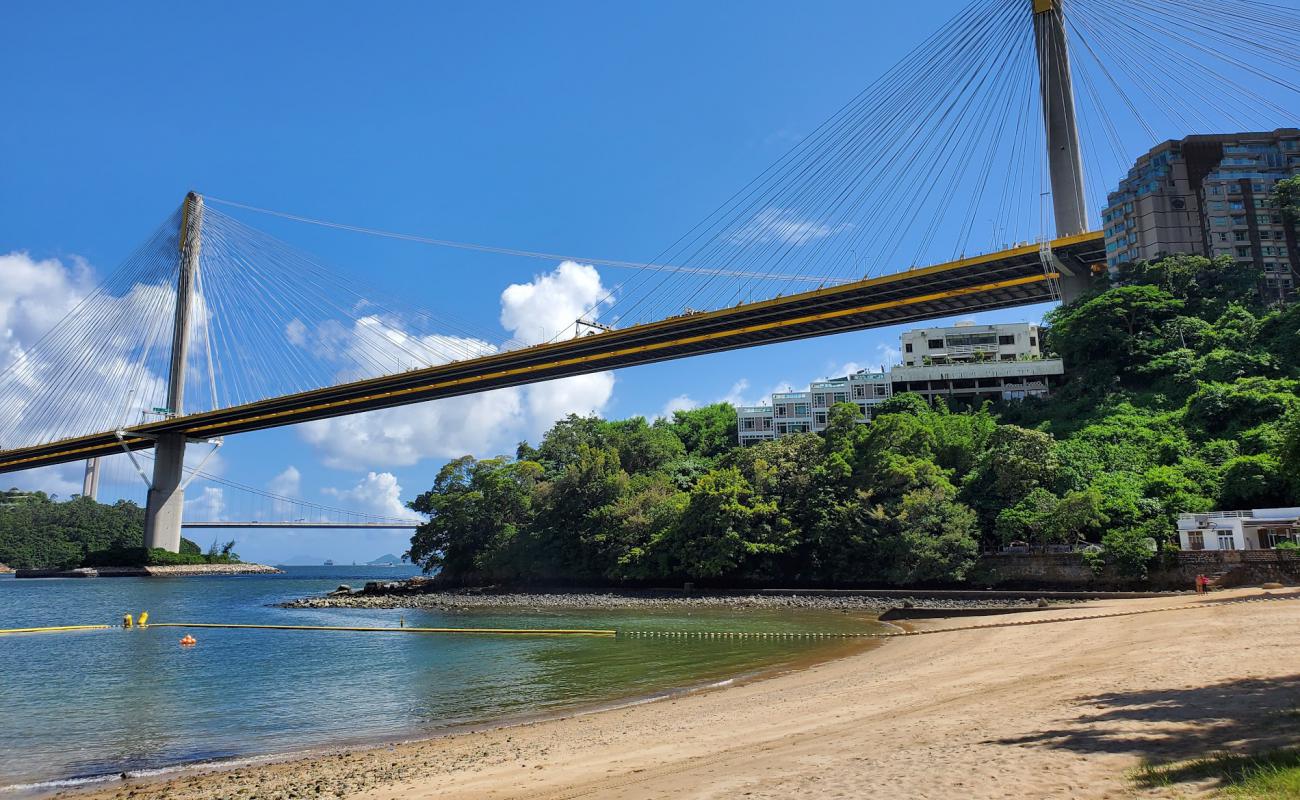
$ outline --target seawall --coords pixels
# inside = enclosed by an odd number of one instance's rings
[[[224,575],[277,574],[283,571],[267,565],[238,563],[240,564],[206,564],[81,568],[65,570],[61,569],[21,569],[16,571],[16,578],[84,578],[107,577],[182,577]]]

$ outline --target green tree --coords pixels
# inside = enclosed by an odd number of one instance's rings
[[[650,426],[642,416],[623,421],[606,423],[612,441],[618,452],[622,467],[629,475],[660,470],[667,464],[686,457],[686,450],[682,442],[670,428],[663,426]]]
[[[1293,226],[1300,226],[1300,176],[1295,176],[1279,181],[1275,185],[1271,197],[1272,204],[1278,208],[1288,223]]]
[[[1300,408],[1291,412],[1282,425],[1283,439],[1280,449],[1279,464],[1282,473],[1289,481],[1292,498],[1300,500]]]
[[[1280,459],[1270,454],[1237,456],[1224,464],[1220,502],[1223,508],[1234,509],[1286,506],[1291,504],[1291,497],[1286,476],[1282,473]]]
[[[790,545],[792,530],[774,502],[760,499],[737,469],[714,470],[701,478],[690,494],[686,507],[678,523],[665,533],[660,542],[674,573],[692,579],[743,576],[747,568],[761,568],[767,560],[784,552]]]
[[[719,403],[698,408],[674,412],[673,419],[667,426],[685,446],[689,454],[706,459],[714,459],[724,454],[736,445],[737,437],[737,418],[735,408],[727,403]]]
[[[963,483],[962,497],[980,516],[982,528],[991,532],[1002,509],[1014,506],[1036,488],[1055,486],[1060,476],[1060,463],[1056,453],[1056,443],[1048,433],[1001,424],[990,435],[987,447]]]
[[[1147,344],[1168,322],[1182,314],[1184,303],[1163,289],[1149,284],[1118,287],[1075,303],[1060,307],[1049,313],[1048,318],[1052,328],[1051,341],[1053,350],[1090,384],[1105,389],[1110,377],[1128,375],[1150,355]]]
[[[515,538],[530,519],[532,511],[532,493],[542,473],[542,467],[535,462],[510,462],[504,459],[479,460],[466,456],[449,462],[440,469],[432,488],[408,504],[414,510],[427,515],[429,520],[416,528],[407,556],[427,572],[438,569],[447,580],[467,581],[483,577],[500,577],[503,565],[502,551],[512,546]]]

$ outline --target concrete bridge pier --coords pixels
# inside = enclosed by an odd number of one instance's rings
[[[183,434],[164,434],[159,437],[154,448],[154,465],[152,485],[147,496],[145,531],[145,547],[150,549],[159,548],[174,552],[179,552],[184,501],[183,470],[186,440]]]
[[[184,415],[183,407],[195,278],[199,268],[203,206],[202,196],[192,192],[187,195],[183,206],[179,240],[179,269],[171,357],[168,380],[167,412],[170,417]],[[154,449],[155,458],[152,484],[147,497],[144,540],[145,548],[159,548],[179,553],[184,500],[183,469],[186,441],[184,434],[159,434]]]

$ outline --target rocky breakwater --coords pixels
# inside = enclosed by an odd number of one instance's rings
[[[879,612],[898,607],[922,606],[933,609],[1008,608],[1036,607],[1035,596],[976,599],[937,598],[918,592],[916,597],[901,596],[897,593],[837,595],[786,593],[661,590],[568,590],[448,589],[427,578],[414,578],[404,581],[367,583],[363,589],[354,591],[342,586],[327,595],[301,598],[281,605],[287,608],[351,608],[392,609],[401,608],[452,611],[488,608],[565,609],[610,609],[643,608],[804,609]]]
[[[82,568],[70,569],[35,569],[17,570],[16,578],[85,578],[108,577],[176,577],[266,574],[279,574],[283,571],[269,565],[242,563],[225,564],[203,564]]]

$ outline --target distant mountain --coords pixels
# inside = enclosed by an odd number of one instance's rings
[[[324,560],[324,556],[314,555],[307,555],[299,554],[283,560],[278,563],[283,566],[318,566],[322,564]]]
[[[369,565],[377,565],[400,564],[405,563],[401,557],[391,554],[385,554],[366,563]]]

